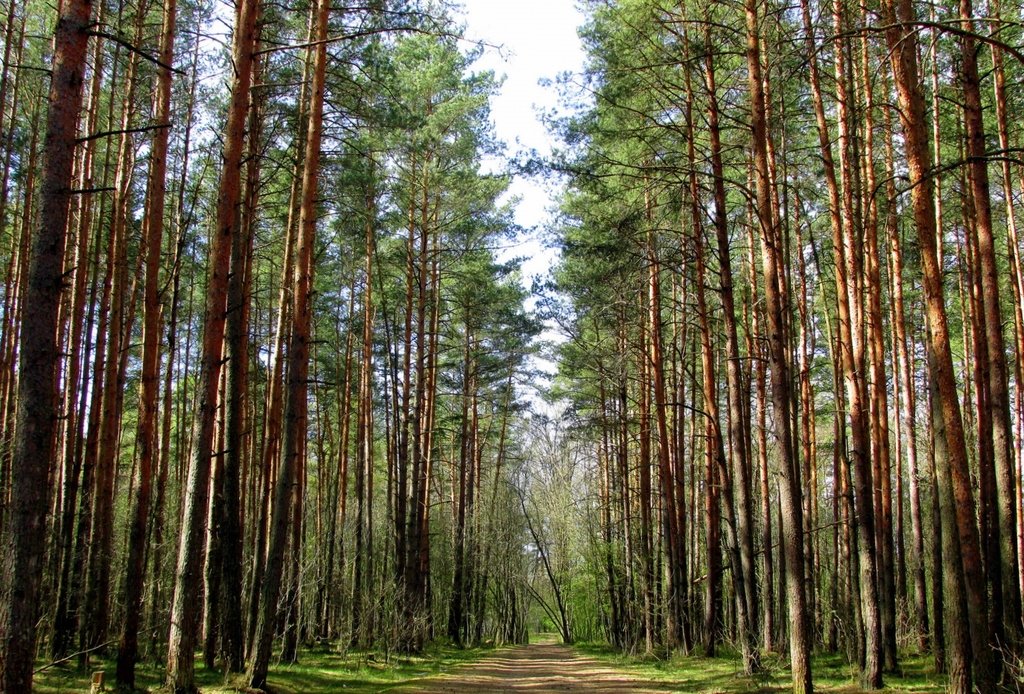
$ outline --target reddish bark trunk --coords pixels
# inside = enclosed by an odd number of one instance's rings
[[[57,401],[57,372],[60,356],[56,342],[58,309],[63,283],[65,243],[77,126],[82,104],[83,78],[92,3],[88,0],[67,0],[63,6],[56,27],[43,160],[39,222],[34,235],[26,280],[20,339],[17,426],[12,467],[12,503],[0,550],[0,690],[10,692],[31,691],[39,590],[44,555],[45,515],[49,505],[49,474],[53,459],[59,409]]]

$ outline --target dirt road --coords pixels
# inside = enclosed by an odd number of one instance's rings
[[[657,692],[671,691],[671,687],[652,682],[639,681],[598,661],[578,654],[570,648],[559,644],[541,643],[505,649],[476,663],[460,667],[447,674],[414,681],[392,691],[410,694],[414,692],[425,694],[476,692]]]

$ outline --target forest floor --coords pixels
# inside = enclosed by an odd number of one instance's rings
[[[528,645],[494,649],[480,648],[462,650],[436,645],[419,656],[401,656],[365,653],[340,653],[323,649],[304,651],[298,664],[271,666],[269,686],[273,694],[313,694],[345,691],[437,694],[471,692],[687,692],[715,694],[786,692],[791,688],[784,657],[773,653],[764,657],[765,671],[754,678],[743,674],[739,658],[729,652],[714,658],[680,656],[669,659],[642,658],[620,655],[606,646],[587,645],[572,647],[561,645],[553,635],[541,635]],[[71,663],[51,667],[37,675],[35,691],[44,694],[88,692],[90,672],[103,669],[108,677],[106,691],[114,691],[113,662],[96,661],[86,674]],[[910,656],[902,661],[903,674],[886,676],[886,692],[938,693],[944,691],[944,679],[933,674],[927,659]],[[818,656],[813,663],[816,691],[853,694],[863,691],[856,685],[856,672],[839,656]],[[197,683],[205,694],[226,694],[243,691],[240,679],[226,681],[221,673],[205,669],[197,662]],[[140,691],[153,691],[162,683],[161,671],[153,665],[139,665],[138,676]]]
[[[481,692],[650,692],[671,691],[664,684],[638,678],[612,663],[584,655],[570,647],[545,640],[543,642],[503,649],[474,663],[461,666],[447,673],[411,682],[393,690],[402,694],[435,694]]]
[[[575,651],[596,659],[606,666],[618,668],[643,684],[643,689],[626,691],[666,691],[708,694],[772,693],[792,691],[787,654],[770,653],[762,654],[762,671],[752,677],[743,673],[740,655],[723,648],[717,656],[677,655],[667,659],[650,656],[632,656],[621,654],[606,644],[585,644],[575,647]],[[907,654],[900,661],[901,672],[885,674],[883,693],[937,694],[946,691],[946,680],[944,676],[934,674],[931,661],[928,657]],[[833,694],[859,694],[864,691],[858,684],[858,671],[839,654],[818,654],[811,659],[815,691]]]
[[[718,657],[681,656],[665,659],[625,656],[604,645],[583,645],[571,647],[560,644],[556,635],[542,635],[529,645],[503,649],[476,662],[458,666],[452,671],[410,682],[388,691],[404,694],[457,694],[465,692],[686,692],[713,694],[791,692],[791,680],[783,657],[770,653],[763,659],[764,671],[756,676],[745,676],[737,654],[725,653]],[[945,691],[944,679],[931,673],[929,663],[923,658],[906,658],[901,673],[887,675],[885,692],[937,693]],[[855,694],[863,691],[857,686],[856,672],[840,656],[820,656],[813,659],[816,691]]]

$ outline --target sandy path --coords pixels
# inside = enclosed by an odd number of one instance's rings
[[[637,680],[596,660],[580,655],[568,647],[558,644],[533,644],[503,650],[476,663],[462,666],[446,674],[418,680],[391,691],[430,694],[473,692],[660,692],[671,690],[664,685]]]

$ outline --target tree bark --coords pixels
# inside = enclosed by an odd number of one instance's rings
[[[1015,372],[1017,389],[1016,406],[1018,433],[1024,425],[1024,361],[1021,357],[1024,353],[1024,264],[1021,257],[1018,229],[1015,213],[1013,182],[1010,160],[1002,158],[1001,164],[1002,182],[1007,228],[1007,242],[1012,290],[1016,353],[1018,355]],[[1006,151],[1010,146],[1007,106],[1006,81],[1002,48],[991,46],[994,76],[995,105],[999,148]],[[1018,595],[1024,586],[1024,562],[1020,561],[1024,539],[1024,534],[1021,530],[1019,478],[1023,457],[1018,441],[1016,467],[1017,471],[1014,502],[1017,524],[1015,540],[1017,547],[1018,578],[1016,591]],[[999,22],[1001,11],[999,2],[993,2],[992,12]],[[1021,624],[1017,622],[1016,629],[1020,629]]]
[[[241,477],[251,430],[247,413],[249,397],[249,331],[254,240],[258,221],[257,214],[261,185],[260,181],[263,117],[262,100],[253,104],[249,114],[245,192],[244,203],[238,233],[233,234],[226,323],[225,444],[222,489],[223,508],[220,520],[220,566],[214,568],[220,572],[220,603],[218,608],[220,643],[219,651],[225,668],[230,672],[239,672],[243,669],[244,643],[242,613],[243,571],[243,529],[241,501]],[[262,60],[256,59],[253,66],[255,84],[262,73]]]
[[[135,663],[138,657],[138,634],[141,615],[147,531],[154,461],[158,454],[157,422],[159,389],[161,314],[159,276],[163,237],[169,128],[159,128],[155,133],[151,147],[147,202],[143,221],[146,253],[145,272],[142,369],[137,444],[138,454],[136,488],[131,515],[124,597],[126,611],[119,642],[116,677],[119,685],[130,689],[135,687]],[[160,58],[164,66],[159,69],[154,99],[154,118],[158,124],[169,120],[176,13],[176,0],[164,0],[160,47]]]
[[[1006,355],[1002,326],[1002,312],[993,227],[985,131],[977,63],[978,49],[973,33],[973,5],[971,0],[959,0],[961,27],[966,30],[961,36],[962,56],[961,68],[966,136],[967,175],[974,209],[974,227],[967,232],[976,235],[977,253],[977,270],[980,275],[981,300],[984,316],[984,335],[988,356],[986,376],[991,417],[991,441],[979,441],[980,446],[991,449],[997,495],[996,520],[992,528],[992,538],[999,550],[998,556],[990,559],[999,563],[1002,601],[992,600],[993,620],[1000,622],[993,635],[997,638],[1002,635],[1013,648],[1020,638],[1021,597],[1018,579],[1017,532],[1013,444]],[[990,633],[987,621],[986,599],[983,591],[971,586],[968,595],[972,616],[972,642],[978,658],[987,649]]]
[[[57,587],[50,651],[55,659],[66,654],[71,644],[77,616],[77,605],[81,571],[75,571],[80,545],[76,544],[79,525],[75,521],[82,496],[91,496],[91,475],[87,483],[85,472],[86,422],[93,418],[86,415],[90,389],[87,385],[89,356],[93,342],[96,311],[96,278],[99,272],[100,237],[92,232],[94,203],[79,195],[77,220],[79,248],[75,278],[75,301],[81,301],[85,325],[81,325],[74,317],[79,311],[72,309],[72,344],[68,374],[67,448],[64,456],[73,469],[67,476],[64,498],[65,514],[63,521],[60,572]],[[100,90],[104,52],[100,41],[96,40],[92,51],[93,71],[84,128],[89,132],[95,130],[99,115]],[[88,141],[83,147],[79,159],[76,184],[82,189],[92,188],[95,151],[95,141]],[[102,3],[97,21],[103,22]],[[0,349],[6,349],[7,339]],[[92,251],[87,247],[91,239]],[[12,261],[16,255],[12,248]],[[30,163],[30,172],[35,164]]]
[[[927,138],[927,123],[919,78],[914,12],[909,0],[884,0],[883,8],[887,23],[886,36],[899,100],[906,155],[911,184],[911,201],[921,254],[931,365],[931,378],[935,379],[947,454],[946,459],[937,459],[940,498],[948,493],[953,500],[956,527],[963,555],[961,565],[954,564],[949,570],[963,572],[968,593],[968,603],[972,608],[971,621],[980,620],[986,611],[983,596],[978,531],[975,522],[975,504],[971,487],[963,425],[952,357],[941,270],[938,260],[937,237],[930,153]],[[984,674],[986,653],[977,653],[979,671]],[[966,666],[970,667],[971,655],[955,652],[952,657],[964,660]],[[977,683],[984,684],[988,679],[982,674]],[[950,595],[949,600],[959,599],[957,595]]]
[[[216,224],[211,245],[198,391],[199,402],[196,418],[196,432],[187,476],[174,590],[171,612],[166,684],[177,694],[195,692],[194,661],[198,596],[206,522],[212,449],[223,351],[232,237],[235,229],[241,192],[241,170],[246,120],[249,107],[258,0],[245,0],[240,4],[233,49],[234,75],[225,128],[222,171],[217,201]]]
[[[804,588],[803,526],[799,474],[795,461],[791,426],[793,407],[790,379],[790,359],[785,332],[788,297],[784,272],[782,240],[773,211],[773,194],[769,172],[768,130],[759,38],[759,20],[756,0],[746,0],[745,7],[747,40],[746,55],[751,104],[757,224],[760,228],[763,250],[763,265],[773,408],[779,456],[780,499],[785,550],[787,596],[791,626],[790,647],[794,694],[810,694],[813,690],[810,665],[811,646]]]
[[[854,480],[861,609],[864,626],[865,659],[863,677],[865,686],[874,689],[882,687],[883,648],[878,573],[874,480],[871,455],[870,406],[867,400],[866,363],[861,276],[863,265],[862,240],[861,236],[863,220],[855,208],[859,185],[855,150],[850,57],[847,39],[837,38],[835,49],[838,120],[838,146],[840,163],[841,203],[839,210],[840,227],[833,227],[840,354],[849,407],[850,433],[850,452]],[[845,29],[846,22],[843,4],[838,2],[833,6],[834,30],[839,37]]]
[[[712,54],[709,49],[705,62],[705,79],[709,102],[708,111],[715,207],[714,222],[717,244],[722,305],[726,336],[728,411],[731,470],[727,463],[721,428],[711,338],[711,329],[705,291],[705,254],[693,140],[692,110],[687,107],[688,154],[693,171],[690,178],[691,215],[693,220],[696,249],[698,310],[701,324],[701,344],[704,397],[713,458],[717,464],[727,511],[727,530],[736,606],[737,626],[745,673],[751,674],[760,668],[756,639],[754,595],[754,559],[751,515],[749,457],[743,430],[740,360],[726,214],[726,200],[719,126],[717,92]],[[687,77],[687,92],[692,103],[692,91]],[[710,47],[710,33],[705,35],[705,46]]]
[[[56,25],[41,183],[41,204],[29,262],[20,335],[17,425],[12,463],[12,501],[0,552],[0,691],[31,691],[39,591],[45,548],[45,515],[49,505],[49,471],[53,461],[58,414],[57,372],[60,356],[56,342],[58,307],[62,290],[65,243],[78,121],[81,110],[86,51],[92,6],[91,0],[66,0]]]
[[[929,622],[928,618],[924,539],[916,433],[917,404],[915,382],[915,369],[907,334],[904,298],[903,261],[897,217],[891,120],[887,114],[886,161],[886,194],[890,208],[886,218],[886,230],[889,246],[891,290],[895,348],[900,378],[899,386],[902,397],[902,419],[898,437],[906,451],[908,470],[913,555],[912,562],[915,607],[919,648],[924,652],[929,646]]]
[[[865,373],[869,411],[869,429],[874,495],[874,511],[877,516],[875,540],[883,665],[887,671],[897,670],[897,648],[896,573],[893,534],[893,510],[888,398],[885,362],[884,318],[881,306],[882,288],[878,231],[877,181],[874,148],[875,106],[869,37],[863,34],[861,41],[859,73],[861,84],[863,122],[861,129],[863,142],[861,200],[864,233],[857,246],[864,251],[859,281],[862,285],[862,297],[866,294],[866,306],[861,308],[868,328],[860,340],[867,342],[867,366]],[[859,0],[860,21],[866,24],[870,19],[865,0]],[[897,499],[898,507],[902,508],[902,499]]]
[[[127,351],[125,347],[130,338],[134,314],[130,297],[135,296],[129,285],[127,242],[128,220],[134,160],[134,142],[129,132],[135,111],[134,98],[137,85],[137,58],[134,54],[129,57],[124,79],[125,98],[121,106],[120,127],[122,131],[116,149],[111,213],[106,261],[110,268],[110,304],[102,392],[102,411],[100,415],[91,524],[91,541],[88,558],[83,619],[79,626],[81,651],[105,643],[108,630],[110,579],[113,550],[114,497],[121,442],[121,417],[124,401],[124,384]],[[142,35],[142,21],[140,17],[136,22],[135,32],[136,40]]]
[[[287,538],[289,505],[304,464],[310,339],[312,326],[313,254],[316,226],[316,199],[322,135],[326,63],[326,40],[330,6],[329,0],[319,0],[313,34],[318,42],[314,50],[309,116],[304,158],[298,241],[296,245],[293,293],[293,318],[288,354],[288,387],[285,415],[286,428],[282,448],[282,460],[274,496],[265,575],[261,593],[261,607],[247,670],[249,687],[265,689]],[[301,505],[297,497],[295,503]]]

